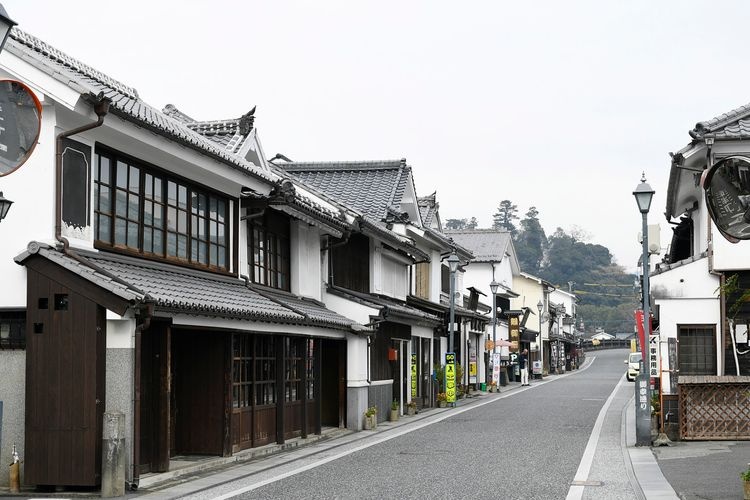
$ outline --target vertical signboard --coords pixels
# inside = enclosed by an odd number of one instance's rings
[[[509,334],[510,340],[512,344],[511,350],[519,351],[519,318],[515,315],[511,315],[509,318]]]
[[[472,345],[469,349],[469,384],[477,384],[477,373],[478,369],[477,364],[477,359],[476,346]]]
[[[412,399],[417,398],[417,382],[418,384],[417,375],[417,355],[412,353],[411,358],[411,395]]]
[[[649,353],[648,362],[649,376],[652,378],[660,378],[660,362],[659,341],[660,337],[657,335],[649,335]]]
[[[446,399],[447,403],[455,403],[456,399],[456,367],[455,363],[456,359],[456,355],[452,351],[445,354],[445,377]]]
[[[668,363],[669,373],[669,382],[670,394],[676,395],[678,392],[678,369],[677,346],[677,338],[668,338],[667,341]]]
[[[75,231],[82,236],[89,225],[90,171],[91,147],[79,142],[67,138],[63,140],[62,165],[62,222],[69,231]],[[118,209],[120,205],[118,201]]]
[[[496,386],[499,385],[500,365],[500,353],[492,353],[492,381]]]

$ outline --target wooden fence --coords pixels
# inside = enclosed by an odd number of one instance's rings
[[[686,440],[750,440],[750,376],[679,376],[679,402],[680,438]]]

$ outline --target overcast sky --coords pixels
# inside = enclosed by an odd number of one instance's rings
[[[481,227],[489,227],[500,200],[511,199],[522,214],[535,205],[546,233],[577,226],[590,235],[590,242],[607,246],[621,265],[634,270],[639,254],[640,217],[632,195],[643,170],[656,193],[649,221],[662,225],[662,247],[672,237],[663,215],[669,168],[669,155],[689,142],[687,131],[700,122],[750,102],[750,65],[745,35],[750,3],[739,1],[507,1],[470,2],[346,1],[289,2],[285,1],[47,1],[5,0],[1,2],[20,28],[138,90],[142,99],[160,108],[169,103],[199,120],[237,118],[257,104],[256,123],[267,157],[279,152],[297,161],[407,159],[414,171],[419,196],[437,191],[442,219],[477,217]]]

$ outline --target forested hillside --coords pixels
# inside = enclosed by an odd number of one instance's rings
[[[522,271],[542,278],[565,290],[571,289],[578,296],[577,327],[590,332],[599,327],[610,333],[633,331],[633,311],[637,308],[638,298],[635,283],[636,275],[626,273],[623,267],[616,264],[612,255],[606,246],[586,242],[589,238],[582,230],[575,228],[567,232],[560,228],[547,237],[539,219],[539,212],[531,206],[522,219],[518,216],[518,207],[509,200],[503,200],[493,216],[493,228],[510,231]],[[452,228],[476,228],[476,218],[466,219],[446,219],[446,226]]]

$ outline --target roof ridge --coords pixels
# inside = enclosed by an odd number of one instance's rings
[[[750,103],[748,103],[716,116],[713,118],[696,123],[693,132],[697,135],[717,130],[726,126],[733,122],[738,121],[749,116],[750,116]]]
[[[369,169],[390,169],[399,168],[406,163],[404,158],[399,160],[383,160],[325,161],[317,162],[313,161],[307,162],[288,162],[278,166],[284,169],[290,168],[293,169],[313,169],[317,170],[336,169],[362,170]]]
[[[136,89],[126,85],[115,79],[50,45],[38,38],[14,26],[10,33],[10,38],[38,52],[75,71],[93,79],[99,83],[113,88],[133,99],[139,100],[139,96]]]

